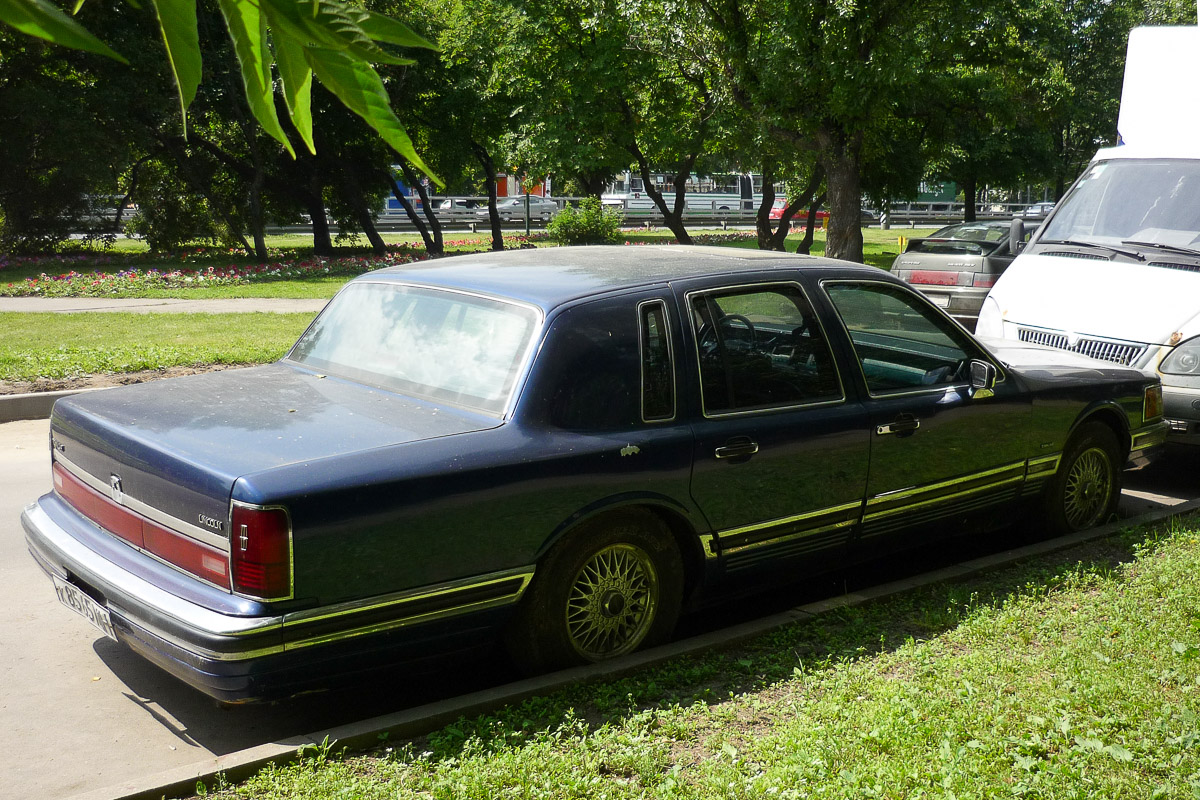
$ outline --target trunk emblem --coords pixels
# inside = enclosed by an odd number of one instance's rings
[[[124,505],[125,495],[122,488],[122,482],[120,476],[114,473],[110,475],[110,484],[112,500],[120,505]]]

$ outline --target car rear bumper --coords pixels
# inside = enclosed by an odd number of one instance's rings
[[[1139,469],[1147,465],[1160,456],[1165,448],[1171,426],[1164,420],[1144,426],[1131,432],[1131,449],[1125,467],[1127,469]]]
[[[1171,429],[1167,441],[1169,445],[1200,446],[1200,389],[1168,385],[1164,382],[1163,389],[1164,417]]]
[[[273,699],[329,686],[363,671],[401,662],[412,665],[431,658],[470,649],[491,640],[530,581],[532,570],[518,570],[351,603],[279,613],[264,605],[238,598],[196,581],[118,541],[82,517],[52,493],[26,508],[21,517],[29,552],[45,573],[78,587],[108,611],[116,638],[156,665],[204,693],[228,703]]]

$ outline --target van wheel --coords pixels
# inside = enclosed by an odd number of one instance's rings
[[[584,524],[551,549],[539,566],[507,632],[505,643],[516,665],[529,674],[618,657],[666,641],[674,629],[682,599],[683,575],[682,559],[671,534],[658,518],[645,511],[620,511]]]
[[[1045,498],[1045,520],[1053,533],[1066,533],[1087,529],[1106,522],[1115,512],[1121,489],[1120,452],[1116,436],[1110,428],[1100,422],[1087,422],[1069,440],[1058,470],[1051,482]]]

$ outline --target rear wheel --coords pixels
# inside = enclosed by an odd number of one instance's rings
[[[1116,436],[1111,429],[1099,422],[1089,422],[1080,427],[1068,443],[1058,470],[1049,487],[1045,501],[1045,517],[1052,532],[1065,533],[1087,529],[1106,522],[1115,512],[1120,492],[1120,450]]]
[[[681,557],[670,533],[658,518],[645,511],[621,511],[585,524],[553,547],[541,564],[516,614],[505,641],[514,660],[526,672],[538,672],[617,657],[665,641],[672,632],[681,606],[683,579]]]

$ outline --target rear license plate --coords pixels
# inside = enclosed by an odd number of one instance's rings
[[[108,638],[117,641],[109,611],[86,594],[76,586],[66,582],[56,576],[52,576],[53,581],[58,598],[61,603],[85,618]]]
[[[935,295],[931,294],[926,296],[936,305],[943,308],[948,307],[950,298],[948,295]]]

